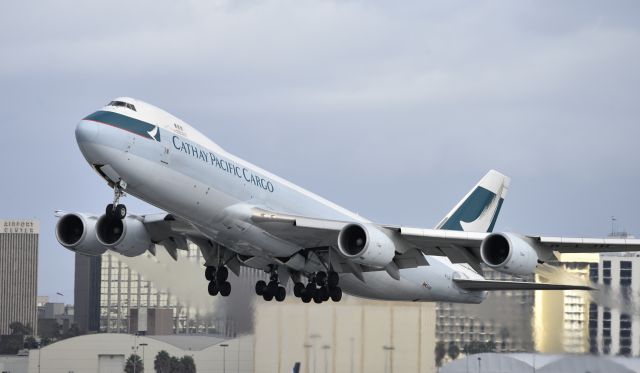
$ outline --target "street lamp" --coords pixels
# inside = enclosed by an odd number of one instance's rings
[[[311,341],[312,339],[313,355],[313,373],[316,373],[316,351],[315,340],[320,338],[321,336],[318,334],[311,334],[310,337]]]
[[[481,357],[479,357],[477,358],[478,362],[478,372],[480,373],[481,371],[481,359],[482,361]]]
[[[324,359],[325,369],[325,373],[328,373],[328,351],[330,348],[330,346],[328,345],[323,345],[322,348],[324,351]]]
[[[387,345],[383,346],[383,350],[385,351],[385,373],[386,373],[388,372],[387,368],[390,367],[390,369],[391,373],[392,373],[392,368],[390,356],[392,352],[395,348],[392,346],[385,346]]]
[[[219,345],[219,346],[223,348],[223,373],[226,373],[226,353],[225,355],[226,349],[229,345],[224,343]]]
[[[137,346],[142,346],[143,352],[142,362],[143,368],[144,370],[145,358],[145,347],[149,345],[146,343],[141,343]]]

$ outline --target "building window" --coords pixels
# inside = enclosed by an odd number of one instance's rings
[[[603,313],[603,354],[609,354],[610,352],[612,339],[611,336],[611,313],[609,308],[605,308],[605,310]]]
[[[603,261],[603,282],[606,286],[611,284],[611,261]]]
[[[599,269],[599,264],[597,263],[590,263],[589,266],[589,277],[592,283],[598,283],[599,277],[598,273]]]
[[[631,355],[631,351],[632,325],[631,317],[627,314],[621,314],[620,319],[620,349],[619,353],[622,355],[627,356]]]

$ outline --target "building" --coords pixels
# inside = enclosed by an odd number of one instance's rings
[[[155,256],[150,253],[130,259],[109,251],[98,258],[76,255],[75,284],[75,314],[79,328],[85,332],[118,333],[136,333],[139,324],[132,325],[131,314],[138,315],[138,309],[154,313],[154,321],[161,314],[164,321],[167,310],[171,311],[172,334],[201,334],[222,333],[229,337],[252,332],[253,319],[250,304],[254,296],[253,290],[256,280],[266,277],[261,271],[242,267],[239,278],[230,274],[233,290],[230,298],[210,297],[207,292],[207,282],[204,277],[204,260],[198,247],[190,243],[188,251],[178,251],[177,260],[172,259],[160,245]],[[166,334],[166,327],[146,331]]]
[[[39,231],[39,222],[35,220],[0,220],[0,335],[10,334],[9,324],[13,322],[20,322],[33,328],[34,334],[37,334],[37,275]]]
[[[155,356],[162,350],[175,357],[180,358],[186,355],[192,357],[199,373],[235,372],[242,373],[254,373],[253,336],[248,336],[230,340],[208,336],[138,336],[127,334],[100,333],[76,337],[57,342],[37,350],[30,350],[28,369],[29,373],[53,372],[95,373],[99,372],[118,373],[123,372],[126,360],[134,353],[142,358],[146,373],[153,370]]]
[[[462,350],[467,343],[474,342],[492,342],[498,352],[531,352],[534,348],[532,323],[534,303],[534,291],[492,291],[482,304],[465,304],[442,302],[437,303],[437,319],[436,338],[447,345],[452,342]],[[485,278],[492,280],[533,281],[533,276],[529,277],[517,278],[491,269],[483,265]]]
[[[591,351],[598,354],[611,355],[636,356],[640,354],[640,315],[637,311],[636,305],[638,293],[640,292],[640,253],[631,252],[629,253],[607,253],[601,254],[598,266],[593,272],[600,285],[600,290],[596,296],[597,303],[593,303],[590,308],[591,318],[590,324],[591,344]]]
[[[636,373],[640,372],[640,358],[612,357],[598,357],[590,355],[579,355],[571,354],[557,355],[512,353],[506,354],[484,353],[465,357],[449,363],[440,369],[440,373],[500,373],[523,372],[551,373],[586,372]]]
[[[590,294],[584,291],[567,290],[565,291],[539,291],[535,292],[534,324],[535,350],[542,353],[588,353],[591,349],[590,344],[589,323],[592,301]],[[582,284],[589,283],[593,273],[593,267],[597,272],[599,253],[586,253],[582,254],[566,253],[560,255],[558,262],[544,268],[537,277],[537,281],[545,281]]]
[[[420,373],[435,372],[435,322],[435,303],[386,302],[372,301],[346,296],[339,303],[305,304],[290,296],[283,303],[267,302],[257,299],[255,306],[255,360],[256,372],[288,372],[297,361],[301,363],[301,373],[325,372],[416,372]]]

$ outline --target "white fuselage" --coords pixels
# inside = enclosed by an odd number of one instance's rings
[[[213,142],[179,119],[153,106],[137,101],[135,112],[126,108],[104,107],[100,112],[111,112],[134,120],[119,126],[93,119],[84,119],[77,125],[76,134],[78,144],[86,160],[92,165],[108,165],[106,178],[120,178],[127,182],[126,192],[172,214],[190,222],[209,238],[242,255],[270,258],[291,256],[303,248],[269,235],[247,220],[243,210],[250,206],[260,207],[268,210],[323,219],[358,222],[368,222],[364,218],[228,153]],[[426,256],[430,265],[400,270],[400,280],[395,280],[386,271],[364,272],[364,282],[350,274],[340,274],[340,284],[345,292],[358,296],[377,299],[413,301],[443,301],[479,303],[486,297],[486,292],[462,290],[453,283],[452,278],[460,275],[472,279],[483,278],[466,265],[452,264],[447,258]],[[158,126],[147,135],[133,127],[140,121]]]

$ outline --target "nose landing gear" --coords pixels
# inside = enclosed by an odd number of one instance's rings
[[[121,220],[125,218],[127,214],[127,207],[123,204],[119,204],[120,198],[125,196],[124,189],[126,189],[126,182],[120,180],[114,187],[114,200],[112,204],[108,204],[105,210],[106,216],[113,218],[121,219]]]

